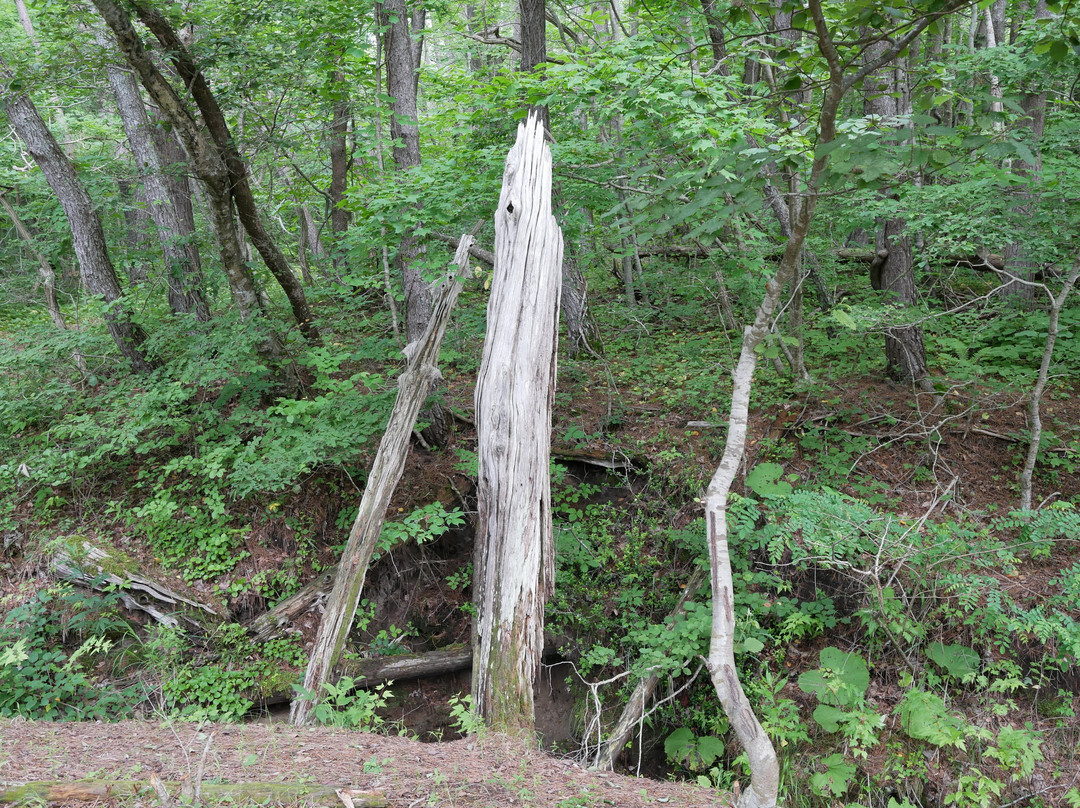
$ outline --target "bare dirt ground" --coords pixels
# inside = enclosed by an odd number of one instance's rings
[[[154,771],[163,781],[195,777],[206,748],[203,782],[277,782],[323,784],[385,793],[390,808],[418,808],[424,806],[569,808],[591,806],[634,808],[662,805],[702,808],[729,804],[714,791],[683,783],[663,782],[589,771],[580,764],[549,756],[510,738],[495,734],[438,744],[328,727],[299,728],[284,724],[206,725],[151,721],[127,721],[115,723],[50,723],[0,720],[0,786],[36,781],[96,779],[147,780]]]

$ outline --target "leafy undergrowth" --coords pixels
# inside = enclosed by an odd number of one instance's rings
[[[1037,512],[1016,512],[1016,483],[1027,437],[1020,358],[975,345],[928,333],[928,351],[940,361],[933,394],[882,382],[865,334],[829,336],[819,322],[807,334],[815,382],[797,385],[763,361],[754,395],[751,443],[731,511],[738,614],[737,658],[750,696],[781,755],[785,805],[911,806],[1075,805],[1080,738],[1080,512],[1079,405],[1070,375],[1056,377],[1042,413],[1047,426],[1036,483]],[[7,325],[0,357],[4,462],[0,466],[4,576],[0,641],[0,716],[109,719],[150,716],[231,722],[265,712],[299,677],[318,618],[310,610],[270,643],[252,642],[243,625],[333,565],[347,534],[401,366],[383,329],[332,331],[326,348],[309,351],[296,367],[299,393],[279,396],[280,377],[252,359],[258,336],[241,323],[159,329],[157,350],[171,360],[146,378],[117,372],[72,382],[56,364],[72,347]],[[608,322],[605,358],[561,358],[553,433],[557,579],[548,614],[547,691],[539,722],[547,746],[582,762],[646,670],[662,674],[657,703],[622,759],[627,769],[725,791],[746,780],[746,768],[700,665],[708,640],[708,595],[700,592],[669,625],[665,620],[705,556],[700,496],[723,450],[732,334],[708,326],[703,313],[676,299],[671,316],[641,312]],[[444,400],[459,417],[445,448],[414,446],[358,613],[351,656],[366,658],[437,649],[469,638],[476,436],[469,419],[483,294],[471,289],[444,353]],[[457,739],[465,728],[467,676],[360,693],[333,692],[325,722],[431,739]],[[54,580],[53,562],[61,552],[80,559],[88,547],[107,548],[168,589],[214,609],[216,617],[184,611],[173,628],[137,611],[103,579],[97,589]]]

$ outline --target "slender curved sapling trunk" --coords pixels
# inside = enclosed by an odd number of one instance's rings
[[[1032,507],[1033,473],[1041,441],[1042,427],[1040,410],[1042,398],[1048,379],[1050,365],[1058,332],[1059,317],[1068,296],[1080,276],[1080,255],[1078,255],[1060,292],[1055,296],[1047,288],[1046,291],[1051,300],[1047,337],[1036,383],[1029,398],[1029,409],[1028,416],[1031,432],[1031,436],[1021,478],[1021,509],[1028,510]]]
[[[756,348],[768,334],[783,290],[792,281],[825,176],[830,149],[825,148],[836,139],[836,118],[842,98],[852,87],[907,47],[932,20],[960,5],[959,1],[948,5],[935,14],[915,21],[906,33],[895,37],[880,56],[845,76],[846,64],[836,49],[820,0],[808,1],[820,52],[827,63],[829,75],[818,123],[816,155],[804,191],[797,218],[776,274],[766,283],[766,292],[752,323],[744,331],[741,352],[734,374],[728,434],[723,457],[706,491],[705,508],[707,538],[709,547],[713,611],[708,666],[713,686],[750,763],[751,781],[739,798],[739,808],[773,808],[778,800],[779,768],[775,750],[752,709],[739,681],[734,658],[735,614],[726,516],[728,495],[745,451],[750,392],[756,363]]]

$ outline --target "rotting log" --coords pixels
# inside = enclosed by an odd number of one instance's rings
[[[201,783],[200,788],[201,801],[234,805],[290,805],[340,807],[343,801],[338,792],[348,796],[355,808],[381,808],[388,805],[384,792],[362,791],[329,785],[312,785],[266,782],[242,783]],[[123,797],[149,796],[156,800],[158,795],[148,781],[94,780],[31,782],[20,785],[0,785],[0,804],[33,804],[38,803],[101,802]],[[176,781],[160,782],[169,791],[179,795],[186,784]]]
[[[264,642],[283,635],[286,631],[286,627],[296,622],[305,614],[320,608],[333,587],[337,566],[326,570],[293,595],[281,601],[269,610],[250,621],[246,627],[249,634],[256,641]]]
[[[372,688],[379,684],[425,678],[461,672],[471,667],[472,649],[461,642],[432,651],[356,660],[342,660],[335,670],[342,677],[350,677],[356,689]],[[291,689],[269,693],[256,701],[255,710],[291,701],[295,696]]]
[[[563,240],[551,208],[552,160],[540,118],[530,113],[507,157],[501,193],[495,215],[495,262],[487,313],[487,329],[475,396],[478,441],[477,526],[473,584],[477,616],[474,621],[472,691],[475,708],[486,722],[508,732],[530,734],[534,726],[533,686],[542,659],[544,606],[555,582],[549,466],[552,406],[556,365]]]
[[[636,470],[634,461],[624,454],[606,450],[587,449],[567,447],[552,447],[550,453],[553,460],[578,463],[614,471],[627,471]]]
[[[202,621],[194,619],[184,612],[200,611],[220,620],[220,616],[216,610],[205,604],[186,598],[165,586],[139,573],[122,568],[133,562],[115,551],[111,552],[84,542],[82,548],[85,554],[81,559],[75,560],[66,552],[59,553],[52,561],[52,569],[57,575],[65,580],[102,591],[108,588],[118,589],[123,604],[127,609],[143,611],[164,625],[175,627],[179,625],[178,614],[194,625],[202,625]]]
[[[380,683],[428,677],[458,672],[470,668],[473,650],[464,643],[457,643],[432,651],[358,660],[345,661],[340,666],[341,674],[352,678],[357,686],[370,687]]]
[[[462,237],[454,259],[455,268],[450,270],[440,289],[424,334],[404,349],[407,361],[406,368],[399,378],[397,397],[371,469],[359,509],[335,576],[335,581],[312,650],[303,685],[312,698],[293,700],[290,721],[298,725],[310,722],[324,684],[339,660],[357,608],[368,568],[394,491],[403,471],[417,417],[434,383],[441,377],[437,365],[440,348],[451,312],[463,285],[471,236]]]

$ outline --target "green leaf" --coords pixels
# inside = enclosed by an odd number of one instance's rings
[[[821,668],[801,675],[798,680],[798,685],[804,692],[816,696],[821,703],[836,706],[852,706],[862,699],[869,684],[869,673],[865,662],[858,654],[844,652],[832,647],[827,647],[820,652]]]
[[[722,758],[725,751],[724,743],[719,739],[713,736],[702,736],[697,739],[696,750],[703,766],[709,766],[718,759]]]
[[[980,660],[979,655],[971,648],[960,645],[947,645],[937,642],[931,644],[927,650],[927,655],[937,664],[944,669],[952,676],[962,681],[978,672]]]
[[[761,497],[785,497],[790,495],[793,491],[791,484],[779,478],[783,475],[783,467],[777,463],[766,462],[757,464],[747,476],[745,485]]]
[[[692,730],[686,727],[680,727],[670,734],[665,741],[664,748],[666,757],[670,760],[683,760],[692,749],[695,741],[695,736]]]
[[[826,797],[831,796],[838,797],[847,791],[848,784],[855,773],[855,766],[845,761],[841,754],[831,754],[823,761],[828,770],[824,773],[815,773],[811,778],[811,787],[819,796]]]
[[[842,309],[834,309],[830,311],[830,316],[839,324],[851,330],[857,330],[857,325],[855,321],[847,312]]]
[[[840,726],[840,722],[846,713],[836,707],[825,704],[819,704],[815,709],[813,713],[813,717],[822,728],[827,732],[837,732]]]

